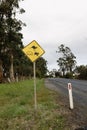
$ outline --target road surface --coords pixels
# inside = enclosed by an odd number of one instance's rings
[[[60,93],[64,100],[63,101],[66,105],[67,103],[66,108],[69,104],[69,100],[68,102],[69,98],[68,100],[69,96],[68,91],[68,83],[71,83],[72,84],[72,88],[74,103],[74,110],[72,112],[73,116],[70,116],[72,117],[68,120],[73,120],[74,122],[74,123],[81,125],[82,127],[84,123],[84,126],[87,126],[87,81],[83,80],[68,79],[60,78],[47,78],[45,82],[49,89],[52,89],[58,91],[58,93]]]
[[[71,83],[72,84],[73,98],[75,102],[77,102],[84,107],[87,108],[87,81],[83,80],[68,79],[60,78],[48,78],[48,81],[55,86],[56,86],[56,87],[60,93],[67,97],[68,97],[68,83]]]

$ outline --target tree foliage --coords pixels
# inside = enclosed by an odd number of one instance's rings
[[[77,66],[75,70],[76,72],[77,74],[78,72],[78,77],[76,78],[81,79],[86,79],[87,81],[87,64],[86,66],[84,65],[79,65],[81,66]]]
[[[67,47],[62,44],[58,47],[58,49],[57,53],[60,53],[61,55],[57,61],[59,68],[60,66],[60,71],[62,71],[64,77],[65,73],[70,72],[68,73],[72,73],[73,70],[76,64],[76,59],[75,61],[76,58],[69,47]]]
[[[37,59],[36,64],[36,75],[41,78],[45,77],[47,72],[47,62],[43,57],[39,57],[41,58]]]
[[[14,74],[13,63],[14,57],[16,57],[17,50],[21,48],[22,46],[22,39],[23,37],[21,33],[20,32],[22,28],[22,23],[21,21],[16,19],[16,14],[18,9],[19,12],[21,12],[19,6],[19,1],[21,0],[2,0],[0,4],[0,12],[1,24],[0,22],[1,26],[1,32],[0,30],[1,37],[0,42],[1,58],[3,59],[1,59],[4,63],[4,54],[7,60],[8,58],[9,60],[9,72],[10,78],[13,82],[14,78]]]
[[[9,76],[12,82],[13,81],[14,81],[16,73],[17,74],[19,74],[19,76],[32,76],[33,74],[33,69],[31,61],[26,57],[22,51],[23,45],[22,41],[23,37],[23,34],[21,32],[23,26],[26,24],[16,18],[17,13],[24,13],[25,11],[24,9],[20,8],[19,3],[20,1],[24,1],[22,0],[1,0],[0,3],[0,75],[1,75],[0,77],[2,77],[2,75]],[[42,72],[38,72],[43,70],[41,69],[38,64],[38,68],[39,68],[37,72],[41,75],[42,75]],[[40,61],[39,60],[36,62],[41,62],[42,64],[44,60]],[[46,72],[45,70],[44,73]]]

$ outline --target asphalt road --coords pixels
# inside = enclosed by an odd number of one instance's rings
[[[77,102],[84,107],[85,107],[86,111],[87,109],[87,81],[83,80],[77,80],[71,79],[57,78],[49,78],[48,80],[51,84],[55,85],[59,92],[65,96],[69,97],[68,96],[68,83],[71,83],[72,85],[73,98],[75,102]]]

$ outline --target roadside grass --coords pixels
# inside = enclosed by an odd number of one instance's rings
[[[56,101],[57,95],[58,93],[55,92],[47,89],[47,88],[44,87],[44,79],[39,80],[38,78],[37,81],[37,110],[34,109],[34,93],[33,80],[27,80],[16,83],[4,84],[0,84],[0,130],[62,130],[64,129],[64,125],[65,119],[61,114],[60,112],[59,112],[61,108],[60,107]]]

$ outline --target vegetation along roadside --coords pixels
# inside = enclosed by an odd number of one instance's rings
[[[44,79],[39,80],[38,78],[37,83],[37,102],[38,106],[36,111],[35,112],[34,105],[34,93],[33,80],[29,80],[23,81],[17,83],[3,84],[0,85],[0,129],[3,130],[56,130],[60,129],[60,130],[64,129],[64,125],[65,119],[61,113],[60,112],[61,107],[60,106],[56,101],[57,95],[57,93],[48,89],[44,87]]]

